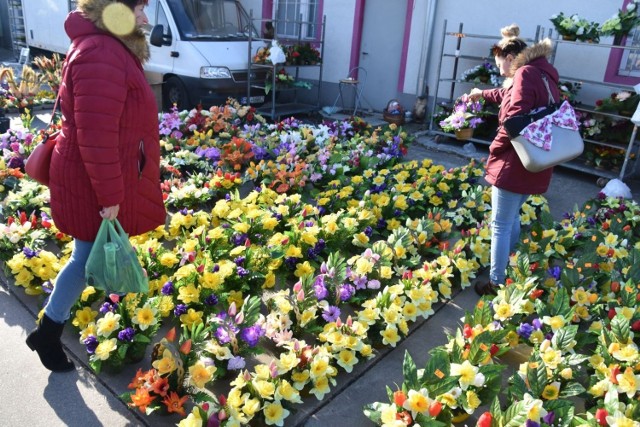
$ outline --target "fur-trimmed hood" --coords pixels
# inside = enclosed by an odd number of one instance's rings
[[[515,74],[515,71],[519,68],[530,63],[534,60],[542,57],[547,59],[551,54],[552,50],[551,41],[548,37],[539,42],[525,49],[517,55],[514,59],[511,64],[511,70],[512,74]]]
[[[103,20],[103,11],[109,4],[114,3],[114,0],[78,0],[77,7],[83,16],[94,24],[97,29],[101,31],[109,34],[118,39],[139,59],[142,64],[148,61],[150,55],[149,48],[144,31],[136,26],[133,32],[124,36],[119,36],[112,33],[105,24]],[[67,28],[70,37],[73,39],[74,29]]]
[[[552,54],[551,40],[548,37],[525,49],[513,59],[510,70],[512,75],[515,75],[517,70],[526,65],[534,65],[543,69],[556,83],[559,77],[557,72],[546,59]],[[512,78],[506,78],[503,83],[503,87],[508,88],[512,83]]]

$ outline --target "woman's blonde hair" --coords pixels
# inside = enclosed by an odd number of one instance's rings
[[[502,39],[491,47],[491,52],[493,56],[505,57],[510,54],[516,56],[528,46],[525,41],[519,38],[520,32],[520,27],[516,24],[512,24],[501,28]]]

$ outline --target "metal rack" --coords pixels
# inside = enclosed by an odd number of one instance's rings
[[[437,75],[437,80],[431,112],[435,112],[436,105],[443,100],[437,96],[442,92],[440,85],[450,83],[450,90],[445,102],[453,104],[456,85],[471,85],[490,88],[490,86],[476,83],[458,80],[458,69],[460,60],[477,61],[485,61],[490,58],[485,57],[461,54],[462,40],[467,39],[485,39],[493,41],[498,41],[499,37],[475,34],[467,34],[463,32],[463,26],[461,22],[457,32],[447,31],[447,21],[445,20],[440,50],[442,58],[438,66]],[[635,172],[636,165],[629,165],[632,154],[638,156],[640,152],[640,145],[636,138],[638,127],[634,125],[627,146],[614,142],[600,141],[584,138],[585,143],[621,149],[625,150],[625,155],[623,163],[619,171],[605,170],[586,165],[581,157],[572,161],[564,163],[559,166],[611,179],[616,178],[622,179]],[[566,76],[560,76],[561,80],[577,82],[627,90],[634,93],[633,87],[626,85],[592,81]],[[602,44],[590,44],[556,39],[550,60],[553,64],[557,51],[558,45],[562,43],[577,43],[594,48],[601,47],[610,48],[614,47],[626,49],[622,47]],[[630,121],[629,117],[598,111],[586,106],[573,106],[577,110]],[[443,61],[448,58],[453,59],[453,70],[451,77],[442,77]],[[456,50],[452,53],[445,52],[445,45],[447,38],[456,38]],[[429,131],[433,134],[452,137],[452,134],[434,128],[434,123],[432,119],[429,126]],[[534,39],[524,39],[528,42],[535,42],[544,37],[544,30],[538,25]],[[491,140],[472,137],[468,141],[490,145]]]
[[[312,43],[318,43],[319,47],[321,60],[319,64],[312,65],[260,64],[253,63],[253,53],[255,46],[255,42],[260,42],[266,45],[276,38],[278,25],[294,24],[299,26],[298,36],[297,40],[286,39],[281,41],[286,42],[302,43],[307,42],[302,37],[302,26],[307,25],[315,25],[315,22],[299,20],[295,21],[287,20],[267,20],[273,23],[274,29],[274,39],[257,38],[250,34],[249,39],[249,46],[247,94],[247,103],[250,103],[251,88],[265,90],[265,83],[254,79],[254,70],[268,70],[271,74],[271,85],[270,102],[256,109],[258,113],[276,120],[283,116],[312,112],[320,109],[320,97],[322,82],[326,20],[326,16],[323,16],[320,33],[320,40]],[[276,73],[279,68],[286,68],[295,69],[294,79],[298,80],[302,68],[313,68],[318,70],[318,79],[313,81],[313,85],[316,89],[315,104],[298,101],[298,92],[300,88],[295,87],[289,88],[277,88],[276,83]],[[277,95],[285,91],[293,93],[293,101],[278,102]],[[266,19],[254,19],[251,12],[251,21],[261,25]]]
[[[22,49],[27,47],[26,38],[25,27],[21,0],[9,0],[9,23],[12,42],[12,47],[15,58],[19,58]]]

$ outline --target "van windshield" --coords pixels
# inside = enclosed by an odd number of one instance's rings
[[[182,38],[186,40],[210,40],[214,39],[235,40],[247,40],[250,31],[254,32],[252,37],[257,37],[257,33],[246,12],[236,0],[167,0],[168,5],[171,9]]]

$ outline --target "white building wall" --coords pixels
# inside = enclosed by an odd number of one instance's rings
[[[434,95],[438,69],[442,59],[440,53],[445,19],[448,23],[446,31],[457,31],[461,22],[465,33],[495,36],[495,40],[474,40],[470,38],[463,39],[460,53],[476,56],[489,56],[489,47],[499,39],[501,27],[515,22],[521,27],[521,38],[534,38],[539,27],[547,34],[554,28],[549,19],[554,14],[562,12],[566,15],[577,14],[591,21],[603,22],[616,13],[623,4],[623,0],[485,0],[415,0],[412,13],[411,28],[404,82],[403,94],[415,96],[423,94],[424,88],[428,85],[430,95]],[[327,18],[323,73],[323,82],[336,83],[347,75],[350,63],[354,24],[355,0],[324,0],[324,14]],[[610,49],[590,45],[560,44],[554,64],[562,76],[578,77],[585,80],[602,81],[607,66]],[[596,99],[610,94],[610,88],[585,85],[579,96],[584,102],[593,103]],[[247,10],[253,9],[255,17],[260,17],[262,12],[262,0],[240,0]],[[453,60],[447,57],[442,61],[441,78],[451,77]],[[456,48],[456,37],[445,37],[444,53],[453,53]],[[478,64],[478,62],[461,60],[458,69],[459,73]],[[455,97],[469,90],[470,85],[457,85]],[[448,97],[450,85],[441,85],[438,95]],[[429,9],[435,7],[433,29],[429,27]],[[601,44],[611,44],[611,37],[601,38]],[[313,71],[306,70],[309,78],[317,78]]]
[[[445,20],[448,20],[447,31],[458,31],[459,24],[463,23],[463,33],[490,35],[496,36],[496,40],[484,40],[462,39],[461,54],[489,56],[489,47],[500,37],[500,27],[516,22],[521,28],[521,38],[534,38],[539,25],[545,30],[544,35],[554,28],[549,19],[553,15],[562,11],[565,15],[577,14],[589,20],[601,23],[616,13],[623,4],[623,0],[538,0],[534,1],[524,0],[438,0],[435,17],[433,38],[431,44],[426,81],[433,96],[435,87],[438,67],[441,61],[440,50]],[[562,76],[579,77],[584,80],[603,81],[610,51],[610,48],[598,47],[586,44],[560,44],[554,64]],[[412,30],[408,65],[404,89],[405,93],[416,94],[416,78],[420,83],[425,81],[425,64],[418,64],[412,61],[421,55],[420,44],[413,40],[425,39],[418,24],[412,26]],[[584,102],[591,103],[596,99],[611,93],[611,89],[585,85],[579,96]],[[413,20],[426,22],[426,3],[433,3],[437,0],[416,0],[416,8]],[[443,58],[442,63],[442,77],[452,77],[453,58]],[[444,52],[453,53],[456,47],[456,37],[446,37]],[[461,72],[478,64],[478,62],[461,60],[457,71]],[[455,96],[470,89],[469,85],[458,85]],[[439,95],[445,92],[448,97],[450,85],[441,85]],[[600,44],[611,44],[612,37],[601,38]],[[415,69],[419,69],[421,74],[415,75]]]

